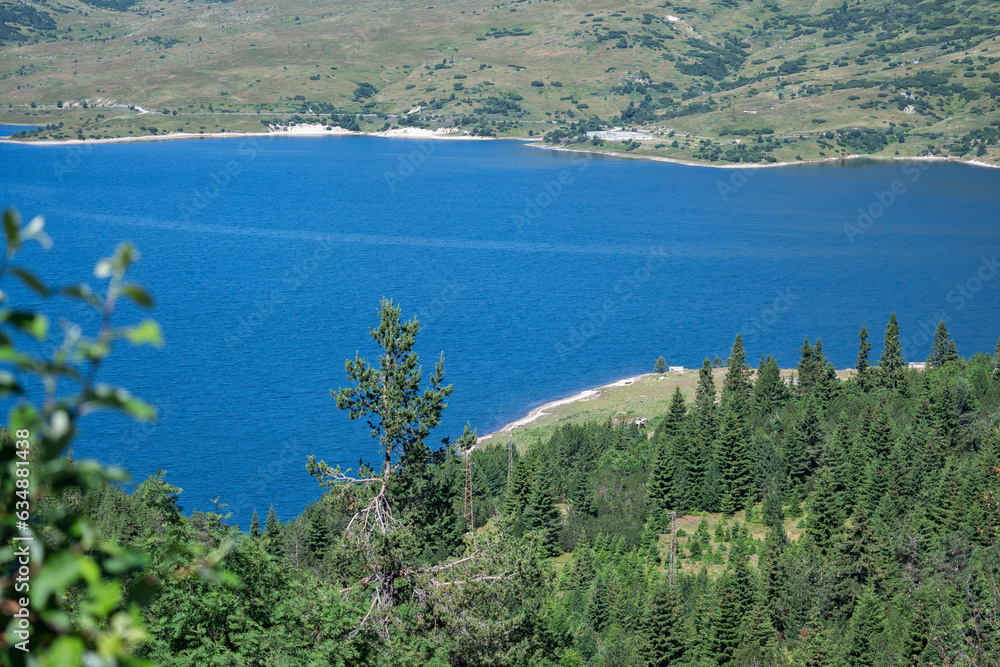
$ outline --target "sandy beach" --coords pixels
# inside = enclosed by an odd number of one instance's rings
[[[606,390],[613,387],[627,386],[648,375],[656,374],[646,374],[622,379],[617,381],[597,388],[585,390],[567,398],[552,401],[532,410],[524,417],[509,423],[497,431],[482,436],[477,439],[477,444],[491,439],[495,436],[529,424],[548,414],[553,408],[572,403],[594,399],[599,396]]]
[[[89,144],[123,143],[182,140],[213,138],[236,138],[289,136],[306,137],[357,135],[385,137],[392,138],[458,140],[493,140],[497,138],[466,135],[452,129],[397,128],[381,132],[365,132],[353,131],[337,126],[327,126],[318,124],[301,124],[289,126],[272,126],[269,131],[255,132],[225,132],[203,133],[173,132],[160,135],[149,135],[130,137],[120,137],[101,139],[89,139],[45,140],[25,142],[1,137],[0,142],[36,146],[59,146]]]
[[[0,142],[39,146],[64,146],[68,145],[183,140],[211,138],[232,138],[294,136],[304,137],[358,135],[392,138],[450,140],[498,140],[503,139],[527,142],[530,147],[546,150],[604,155],[612,157],[656,161],[691,166],[722,169],[754,169],[866,159],[884,161],[928,161],[957,162],[991,168],[1000,168],[1000,165],[994,165],[977,160],[938,156],[910,157],[878,157],[867,155],[855,155],[832,157],[814,160],[789,161],[772,163],[706,164],[659,156],[637,155],[598,150],[548,146],[533,138],[470,136],[454,128],[440,128],[436,130],[408,127],[392,129],[382,132],[356,132],[337,126],[327,126],[318,123],[287,126],[273,126],[267,132],[232,132],[198,133],[174,132],[161,135],[91,139],[44,140],[27,142],[0,137]]]

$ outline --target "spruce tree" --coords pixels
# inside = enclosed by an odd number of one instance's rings
[[[771,482],[768,486],[764,496],[763,509],[763,516],[765,525],[771,528],[783,531],[784,514],[783,509],[782,498],[779,485],[775,482]]]
[[[659,442],[656,446],[656,452],[647,488],[647,493],[650,504],[654,507],[657,512],[664,510],[676,510],[677,500],[674,491],[673,485],[675,473],[675,460],[667,443]]]
[[[721,667],[726,667],[732,662],[741,637],[741,629],[745,611],[742,601],[733,588],[733,573],[727,571],[719,580],[716,586],[716,597],[713,620],[711,628],[711,643],[712,655]]]
[[[603,631],[609,620],[611,611],[611,605],[610,592],[605,573],[601,571],[596,576],[592,585],[587,606],[587,618],[594,630],[599,633]]]
[[[805,667],[830,667],[830,644],[827,630],[822,622],[818,607],[815,607],[806,626],[802,630],[800,634],[800,642],[795,654],[795,664]]]
[[[329,532],[326,513],[322,502],[319,502],[314,505],[307,530],[306,539],[306,546],[309,551],[317,560],[321,559],[324,552],[329,544]]]
[[[696,390],[694,420],[692,432],[693,465],[689,464],[688,471],[690,483],[697,484],[701,490],[700,507],[709,511],[718,511],[719,492],[717,488],[718,478],[708,479],[710,469],[714,461],[713,457],[715,440],[718,431],[715,400],[716,393],[710,360],[706,358],[699,374],[699,382]],[[718,470],[716,465],[716,475]]]
[[[790,437],[786,439],[784,457],[788,470],[790,485],[789,491],[794,494],[801,494],[816,463],[819,456],[822,439],[817,405],[813,400],[807,400],[803,414]]]
[[[686,510],[699,509],[703,507],[703,501],[702,488],[709,457],[708,452],[701,447],[701,441],[697,434],[691,431],[697,427],[697,415],[689,416],[685,421],[685,430],[678,443],[678,457],[684,468],[687,488],[682,490],[686,495]]]
[[[267,544],[266,548],[269,553],[273,555],[278,555],[281,551],[281,522],[277,519],[274,508],[272,503],[266,522],[264,533],[264,538]]]
[[[662,357],[657,358],[654,364],[654,372],[661,374],[667,372],[667,365],[664,357],[660,356]]]
[[[830,467],[824,467],[819,474],[819,478],[816,488],[809,501],[809,518],[805,533],[811,538],[821,553],[826,553],[833,539],[843,522],[843,517],[840,510],[841,500],[837,494],[837,483],[835,471]]]
[[[779,667],[787,664],[777,641],[777,634],[771,619],[770,613],[763,600],[759,599],[746,617],[741,632],[741,641],[736,653],[734,660],[735,667]]]
[[[678,663],[682,660],[687,649],[689,632],[686,615],[679,595],[671,586],[656,595],[649,609],[649,615],[646,625],[646,633],[648,640],[645,650],[647,663],[651,667],[669,667]]]
[[[757,586],[750,565],[750,556],[754,548],[750,540],[750,534],[746,526],[736,523],[732,530],[727,568],[734,575],[730,586],[737,599],[744,614],[750,611],[757,594]]]
[[[958,362],[958,356],[954,341],[950,339],[945,322],[942,319],[937,326],[931,351],[926,361],[927,366],[931,369],[939,368],[950,362]]]
[[[525,530],[538,536],[541,552],[547,556],[558,556],[558,533],[561,526],[561,519],[559,511],[554,502],[551,488],[546,480],[538,478],[535,482],[532,494],[527,507],[522,516]]]
[[[684,429],[684,422],[686,414],[686,404],[682,393],[679,387],[675,387],[671,400],[669,411],[660,426],[660,430],[664,438],[668,441],[680,435]]]
[[[797,390],[799,395],[804,396],[810,395],[818,383],[821,369],[822,367],[807,336],[800,350],[800,360],[798,364],[798,383]]]
[[[717,443],[716,457],[722,477],[722,494],[720,500],[720,508],[725,515],[732,516],[736,511],[745,507],[750,495],[752,484],[752,475],[746,438],[735,411],[727,411]]]
[[[837,535],[828,558],[829,574],[827,578],[827,587],[826,596],[833,614],[840,619],[848,619],[854,611],[855,605],[867,586],[882,582],[882,565],[886,550],[877,536],[865,508],[860,508],[853,516],[849,525]]]
[[[255,539],[260,538],[262,534],[258,515],[255,508],[252,515],[250,527],[250,535]]]
[[[746,358],[741,335],[737,334],[729,357],[727,361],[727,372],[725,376],[723,387],[723,394],[730,393],[740,396],[742,405],[749,405],[751,386],[750,378],[752,371],[746,362]]]
[[[840,389],[840,382],[838,374],[831,362],[827,361],[825,367],[822,369],[816,393],[816,396],[821,406],[825,408],[831,404],[836,396]]]
[[[759,422],[771,417],[774,413],[784,405],[788,398],[788,390],[783,381],[780,374],[780,368],[773,356],[768,355],[765,361],[762,357],[758,370],[757,377],[754,385],[751,400],[751,409],[754,416]]]
[[[777,632],[786,633],[790,619],[792,606],[788,588],[788,558],[787,551],[789,542],[783,527],[779,525],[770,527],[765,541],[764,550],[759,559],[760,585],[761,598],[768,604],[773,624]]]
[[[593,492],[591,489],[586,475],[582,474],[578,477],[572,493],[571,499],[574,508],[579,516],[596,516],[596,509],[593,498]]]
[[[703,362],[703,366],[699,371],[699,381],[696,389],[695,404],[699,411],[708,412],[714,412],[716,395],[716,389],[713,376],[713,370],[710,362],[707,357]]]
[[[846,667],[870,667],[877,664],[882,640],[883,622],[883,611],[871,587],[866,587],[851,617],[845,640],[841,645],[840,664]]]
[[[515,522],[526,506],[531,495],[533,471],[527,458],[522,458],[517,461],[512,472],[510,486],[507,491],[504,501],[503,510],[503,516]]]
[[[714,458],[709,458],[702,484],[701,492],[702,498],[702,510],[713,513],[720,511],[722,495],[723,491],[722,486],[722,476],[718,465]]]
[[[899,336],[899,328],[896,315],[893,311],[885,332],[883,352],[880,357],[877,377],[879,386],[891,391],[905,391],[907,382],[905,366]]]
[[[868,333],[865,324],[863,323],[859,332],[858,354],[856,368],[856,381],[863,392],[867,392],[873,387],[872,376],[872,370],[869,365],[869,356],[871,349],[871,345],[868,340]]]

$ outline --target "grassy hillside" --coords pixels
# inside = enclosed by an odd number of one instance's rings
[[[54,0],[35,2],[0,2],[4,28],[0,33],[0,121],[54,126],[30,138],[86,138],[226,130],[259,131],[270,123],[309,122],[372,130],[404,125],[434,128],[459,126],[466,133],[502,136],[546,136],[550,143],[712,163],[785,161],[865,154],[882,156],[945,155],[999,162],[1000,18],[986,0],[875,0],[849,3],[821,0],[647,2],[613,3],[606,0],[501,2],[487,6],[463,0],[431,5],[407,0],[329,3],[252,0],[217,2],[166,0]],[[585,131],[622,126],[650,133],[649,141],[605,141],[588,138]]]

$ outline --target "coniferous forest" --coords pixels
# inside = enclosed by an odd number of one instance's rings
[[[182,492],[160,473],[125,491],[123,473],[69,457],[72,439],[94,409],[118,410],[140,420],[153,418],[156,410],[125,390],[97,382],[101,365],[117,344],[158,345],[161,334],[153,319],[122,326],[112,315],[120,299],[150,308],[153,298],[125,276],[138,254],[125,243],[95,271],[102,289],[75,285],[58,296],[83,302],[102,315],[98,332],[80,332],[44,353],[49,321],[39,312],[3,303],[0,386],[12,406],[0,442],[0,620],[2,665],[320,665],[759,666],[1000,665],[1000,348],[965,357],[941,322],[924,371],[908,368],[895,315],[889,316],[881,347],[860,323],[856,368],[837,374],[818,341],[805,341],[791,378],[770,355],[751,367],[738,335],[722,376],[706,361],[692,402],[676,391],[670,409],[643,429],[631,422],[606,421],[565,426],[523,451],[477,441],[471,425],[456,443],[434,435],[450,394],[443,357],[423,365],[413,350],[420,325],[384,299],[369,333],[380,356],[346,361],[344,383],[330,398],[348,419],[363,419],[371,428],[370,454],[356,471],[311,458],[302,464],[325,493],[289,522],[255,514],[247,532],[231,524],[221,501],[215,511],[184,513]],[[49,243],[39,221],[26,224],[7,212],[5,276],[44,296],[56,298],[15,256],[25,242]],[[20,569],[15,536],[31,537],[29,578]],[[30,625],[32,652],[15,648]],[[21,606],[20,580],[30,579],[30,598]],[[32,382],[45,390],[41,400],[30,401]]]

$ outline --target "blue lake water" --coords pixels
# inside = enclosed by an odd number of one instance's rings
[[[650,369],[659,355],[673,365],[696,366],[707,356],[725,358],[736,334],[742,331],[751,363],[771,352],[784,367],[795,365],[803,338],[821,336],[826,354],[840,369],[854,364],[858,327],[867,321],[877,359],[888,314],[898,312],[907,359],[925,359],[936,322],[944,317],[961,353],[991,352],[1000,332],[1000,223],[1000,170],[948,163],[861,163],[727,170],[538,150],[518,142],[426,141],[354,137],[230,139],[51,147],[0,145],[0,206],[15,205],[26,217],[43,214],[56,246],[47,253],[31,248],[24,257],[46,280],[59,284],[83,280],[120,239],[131,239],[144,255],[133,275],[153,292],[167,344],[163,350],[119,348],[100,378],[126,386],[161,407],[156,426],[135,426],[111,414],[87,416],[74,453],[125,466],[139,480],[160,468],[181,488],[184,509],[211,509],[210,499],[221,496],[244,526],[254,508],[263,513],[271,502],[282,517],[294,516],[319,492],[304,468],[307,454],[356,467],[359,457],[378,459],[366,428],[338,411],[328,391],[345,385],[344,359],[378,355],[368,334],[381,296],[391,297],[423,324],[417,345],[427,373],[441,350],[454,392],[436,438],[457,437],[466,421],[486,434],[542,403]],[[64,311],[96,328],[80,310],[59,306]],[[126,308],[121,322],[140,317]]]

